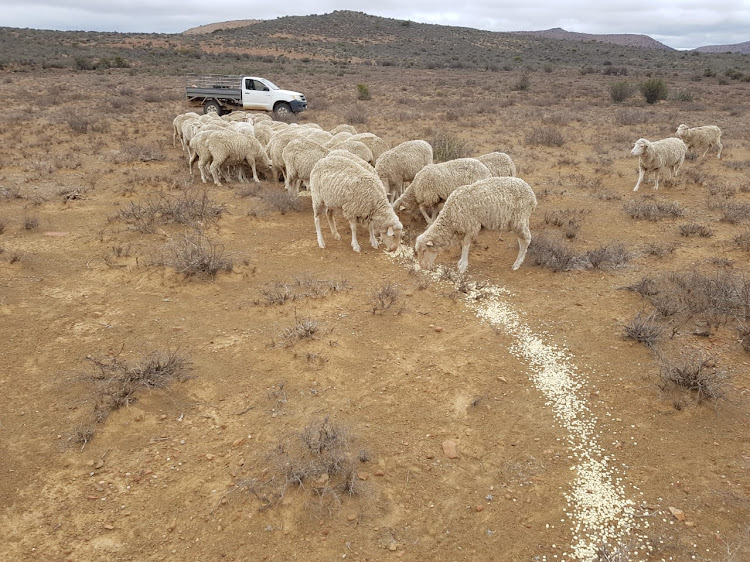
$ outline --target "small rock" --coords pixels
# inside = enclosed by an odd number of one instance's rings
[[[357,473],[358,478],[363,481],[365,481],[369,479],[370,475],[368,472],[361,471]]]
[[[443,327],[441,326],[436,326],[434,329],[435,332],[439,333],[443,331]]]
[[[211,454],[206,454],[205,456],[206,460],[211,461],[215,458],[215,455]]]
[[[233,443],[233,447],[237,447],[243,443],[244,442],[244,438],[239,438],[241,439],[236,439]]]
[[[685,523],[684,523],[686,527],[695,527],[696,523],[692,521],[685,521]]]
[[[347,520],[349,521],[353,521],[356,520],[357,516],[356,514],[352,513],[347,516]]]
[[[375,477],[376,476],[380,476],[380,477],[384,476],[384,471],[382,470],[378,470],[374,472]]]
[[[674,517],[679,521],[685,521],[686,518],[683,511],[679,509],[672,507],[668,507],[669,510]]]
[[[475,506],[475,511],[478,512],[482,512],[484,510],[484,506],[480,505],[476,505],[478,506]]]
[[[442,448],[444,453],[447,458],[451,459],[455,459],[459,458],[457,451],[457,445],[455,441],[451,440],[445,440],[442,444]]]
[[[100,459],[99,462],[98,460],[94,466],[95,469],[100,469],[105,465],[104,460]]]
[[[391,543],[388,548],[390,552],[391,551],[396,551],[397,549],[397,545],[395,543]]]
[[[105,525],[104,524],[104,529],[109,530],[113,530],[114,528],[114,526],[109,524]]]

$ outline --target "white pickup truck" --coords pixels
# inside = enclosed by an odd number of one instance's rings
[[[215,112],[222,114],[236,109],[249,110],[257,110],[273,112],[280,117],[306,110],[307,102],[305,96],[299,92],[281,89],[272,82],[262,77],[234,75],[188,75],[186,83],[186,96],[189,103],[195,106],[202,106],[204,113]]]

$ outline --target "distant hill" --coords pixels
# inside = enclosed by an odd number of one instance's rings
[[[570,32],[560,28],[552,28],[552,29],[536,31],[525,31],[511,32],[540,38],[575,41],[596,41],[625,46],[653,49],[674,50],[670,47],[646,35],[638,34],[591,34],[574,32]]]
[[[219,30],[230,29],[241,27],[245,27],[257,23],[263,20],[232,20],[223,22],[208,24],[188,29],[182,32],[183,35],[198,35],[211,33]]]
[[[727,52],[743,54],[750,54],[750,41],[740,43],[727,45],[713,45],[698,47],[694,51],[706,53],[727,53]]]

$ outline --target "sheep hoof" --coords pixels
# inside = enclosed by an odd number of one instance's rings
[[[355,252],[360,253],[361,249],[359,245],[354,246],[354,244],[352,247]]]

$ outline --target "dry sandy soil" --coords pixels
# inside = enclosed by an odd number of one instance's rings
[[[510,153],[540,201],[531,221],[534,237],[558,241],[577,255],[620,242],[630,257],[609,267],[579,267],[557,272],[529,256],[519,271],[511,271],[517,243],[512,235],[484,232],[470,252],[468,277],[428,276],[409,263],[407,244],[398,259],[363,242],[361,255],[324,232],[329,247],[317,248],[309,198],[291,204],[272,183],[212,186],[190,179],[182,150],[172,146],[171,119],[188,108],[181,98],[181,78],[56,72],[2,74],[0,196],[0,558],[4,560],[631,560],[750,560],[749,356],[738,335],[748,318],[676,315],[661,322],[665,332],[653,348],[623,336],[636,314],[653,308],[632,286],[642,280],[701,270],[713,280],[748,275],[748,248],[734,239],[747,231],[747,218],[728,223],[725,203],[750,206],[749,84],[717,86],[674,78],[673,88],[694,91],[695,103],[669,101],[648,107],[637,96],[616,107],[608,98],[609,76],[534,72],[528,92],[511,90],[518,75],[372,68],[351,76],[268,76],[278,84],[307,93],[312,108],[300,118],[329,129],[348,119],[394,144],[413,138],[458,140],[472,156],[496,150]],[[725,153],[687,160],[676,181],[633,193],[638,161],[627,156],[636,139],[669,137],[680,123],[721,125]],[[185,234],[200,229],[232,268],[208,279],[183,274],[170,264]],[[702,350],[707,374],[725,381],[714,399],[664,384],[659,373],[685,350]],[[162,205],[201,200],[213,211],[185,224],[170,223]],[[629,216],[626,205],[679,204],[682,215],[642,221]],[[173,379],[144,384],[144,365],[153,358],[175,360]],[[149,203],[162,211],[150,230],[128,219]],[[562,146],[534,144],[535,129],[559,131]],[[373,100],[356,103],[356,83],[368,83]],[[710,235],[681,235],[681,227],[692,223],[710,230]],[[112,389],[124,374],[135,379],[126,396]],[[442,265],[455,268],[457,249],[438,258]],[[407,243],[425,226],[414,221],[407,230]],[[476,316],[496,305],[492,320]]]

